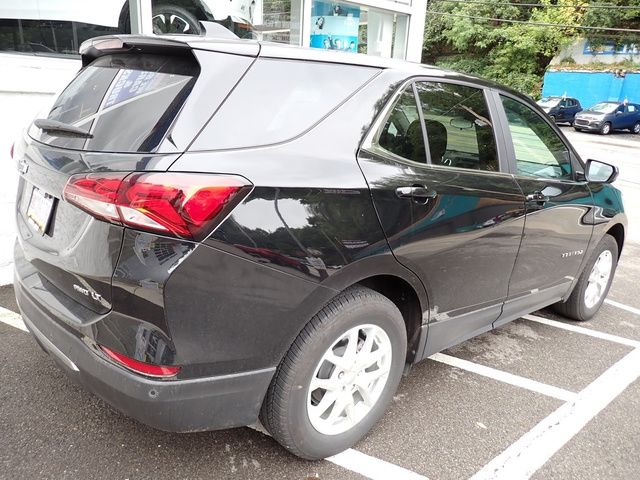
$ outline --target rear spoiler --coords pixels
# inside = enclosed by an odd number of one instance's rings
[[[102,56],[117,53],[152,53],[166,55],[173,55],[182,56],[189,55],[192,49],[189,44],[171,38],[167,38],[148,36],[124,35],[111,35],[107,36],[102,36],[90,39],[82,43],[79,49],[82,61],[82,66],[85,67],[96,59]]]
[[[144,36],[123,34],[102,36],[90,39],[82,43],[79,49],[82,61],[82,67],[86,66],[101,56],[118,53],[144,53],[183,56],[191,55],[192,50],[200,50],[254,57],[258,56],[260,45],[257,41],[241,39],[219,25],[212,22],[201,22],[203,29],[203,35]]]

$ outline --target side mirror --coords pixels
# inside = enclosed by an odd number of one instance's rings
[[[588,160],[586,164],[585,175],[587,181],[597,183],[612,183],[618,177],[619,171],[617,167],[606,163],[595,160]]]
[[[623,112],[618,110],[618,111],[615,112],[616,117],[617,116],[622,114]]]
[[[455,117],[450,120],[450,124],[451,126],[461,130],[464,130],[473,128],[474,124],[473,122],[462,117]]]

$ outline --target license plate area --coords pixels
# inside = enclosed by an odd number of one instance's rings
[[[34,186],[32,191],[31,196],[27,210],[26,216],[29,223],[36,231],[43,235],[47,232],[50,224],[55,198]]]

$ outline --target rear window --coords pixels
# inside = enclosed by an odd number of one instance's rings
[[[47,118],[77,127],[92,134],[93,138],[83,138],[68,136],[49,135],[32,126],[31,133],[36,139],[50,145],[79,150],[111,152],[155,152],[175,119],[192,89],[200,69],[195,58],[174,56],[115,54],[99,58],[83,69],[56,100]]]
[[[338,64],[270,59],[258,59],[194,142],[190,150],[208,150],[225,149],[272,144],[288,140],[308,130],[349,97],[379,71],[373,68]]]

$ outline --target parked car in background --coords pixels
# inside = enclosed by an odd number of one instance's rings
[[[260,420],[273,437],[294,454],[307,459],[323,458],[353,446],[383,416],[404,371],[432,354],[549,305],[573,320],[588,320],[600,309],[612,282],[628,226],[620,193],[612,184],[618,169],[596,160],[583,161],[553,122],[529,98],[492,82],[423,65],[363,55],[298,48],[273,43],[180,35],[163,37],[123,36],[96,37],[80,48],[84,67],[43,118],[36,119],[12,150],[20,175],[16,206],[15,293],[26,326],[69,376],[129,416],[162,430],[188,432],[250,425]]]
[[[583,110],[578,99],[567,97],[558,97],[552,96],[550,97],[545,97],[537,102],[540,107],[557,123],[567,123],[572,124],[576,114]]]
[[[604,101],[594,105],[576,115],[574,123],[574,128],[578,131],[595,131],[606,136],[614,130],[628,130],[633,133],[640,134],[640,105],[631,103],[617,102],[610,102]]]

